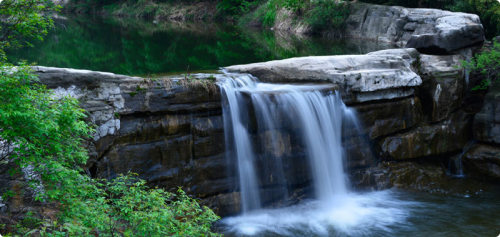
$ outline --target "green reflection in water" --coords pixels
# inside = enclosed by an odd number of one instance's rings
[[[350,40],[349,41],[300,37],[267,31],[238,28],[234,26],[205,23],[177,24],[173,23],[155,24],[134,19],[98,18],[92,18],[88,16],[70,16],[56,21],[56,28],[49,35],[44,42],[37,43],[34,47],[9,52],[11,61],[16,62],[23,59],[40,65],[106,71],[122,74],[135,75],[141,75],[206,70],[215,70],[223,66],[256,62],[310,55],[325,55],[358,54],[390,47],[391,46]]]

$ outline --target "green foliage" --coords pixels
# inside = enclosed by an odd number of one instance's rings
[[[476,55],[470,62],[463,62],[464,67],[470,70],[470,71],[474,71],[480,73],[484,78],[478,86],[472,88],[472,90],[484,90],[488,89],[492,82],[496,80],[500,79],[500,42],[495,42],[493,48],[487,50],[481,53]]]
[[[60,168],[72,169],[86,163],[87,155],[86,150],[81,145],[85,138],[90,137],[91,129],[83,120],[85,116],[84,111],[78,107],[78,101],[69,97],[57,98],[50,94],[45,87],[36,83],[37,79],[27,66],[13,67],[3,64],[0,73],[0,118],[0,137],[5,141],[4,145],[12,148],[8,155],[10,159],[22,167],[32,165],[48,180],[54,179],[53,174]]]
[[[216,7],[217,9],[219,17],[220,16],[239,16],[246,13],[250,10],[256,7],[258,3],[258,1],[250,0],[219,0]]]
[[[272,27],[274,24],[279,6],[274,3],[275,2],[271,0],[266,2],[258,7],[255,11],[242,17],[240,20],[239,24],[243,26],[249,25],[248,24],[253,21],[256,21],[267,27]]]
[[[34,171],[41,175],[41,180],[33,180],[33,188],[43,185],[44,189],[37,192],[36,199],[57,203],[60,207],[58,221],[53,221],[48,219],[38,220],[28,214],[17,227],[17,231],[22,234],[38,232],[47,236],[88,236],[92,235],[111,236],[118,234],[125,236],[200,236],[215,235],[209,231],[211,223],[219,218],[210,209],[203,207],[180,190],[175,195],[158,188],[152,189],[146,188],[145,181],[125,176],[121,176],[110,182],[102,180],[94,180],[87,176],[81,167],[86,163],[88,155],[84,146],[85,138],[90,138],[93,131],[85,121],[84,111],[78,106],[78,101],[68,97],[57,98],[43,86],[37,83],[37,79],[27,66],[13,67],[3,64],[0,75],[0,135],[4,148],[11,148],[9,154],[4,154],[1,158],[14,162],[20,167],[33,167]]]
[[[132,175],[118,177],[110,182],[103,180],[85,180],[80,187],[82,191],[64,196],[64,210],[59,222],[46,221],[35,230],[44,236],[58,236],[62,235],[77,236],[163,236],[218,236],[210,231],[211,223],[219,219],[208,207],[201,207],[197,201],[187,196],[180,188],[176,195],[157,188],[151,189],[147,187],[145,181],[136,178]]]
[[[4,62],[4,56],[0,62],[0,166],[10,165],[14,167],[9,173],[20,173],[22,168],[28,168],[36,175],[28,180],[30,186],[35,192],[35,199],[53,207],[58,218],[39,217],[40,213],[27,212],[17,224],[8,228],[14,228],[15,235],[72,236],[213,236],[209,226],[219,218],[208,207],[200,207],[196,200],[190,199],[180,188],[176,195],[157,188],[151,189],[146,186],[144,181],[128,176],[121,176],[111,181],[91,179],[82,168],[86,164],[88,157],[86,145],[94,130],[87,124],[85,111],[81,109],[76,99],[64,96],[57,96],[44,86],[39,84],[38,78],[32,72],[30,67],[23,64],[16,67]],[[29,40],[41,38],[53,23],[46,11],[50,2],[31,0],[6,0],[0,3],[0,13],[4,14],[1,23],[1,53],[5,49],[30,45]],[[2,199],[9,199],[14,193],[10,190],[2,190]],[[7,224],[1,223],[2,231]],[[143,88],[138,87],[136,91],[141,92]]]
[[[0,14],[1,18],[0,23],[0,60],[5,61],[6,58],[4,50],[8,48],[17,48],[25,46],[31,46],[30,40],[42,40],[47,33],[49,28],[54,25],[50,16],[50,12],[59,9],[52,2],[51,0],[4,0],[0,2]]]
[[[310,5],[311,1],[309,0],[282,0],[282,6],[285,8],[294,12],[299,12],[303,10]]]
[[[306,21],[312,28],[314,32],[319,32],[324,30],[333,29],[337,29],[341,28],[344,24],[349,14],[349,5],[342,3],[337,3],[333,0],[318,0],[314,5],[312,9],[308,12],[306,17]]]

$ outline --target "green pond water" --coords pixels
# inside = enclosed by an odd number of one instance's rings
[[[142,75],[187,72],[203,70],[216,70],[224,66],[257,62],[301,56],[318,55],[360,54],[372,51],[391,47],[390,45],[350,40],[338,40],[315,38],[299,38],[295,36],[279,34],[269,31],[246,29],[234,26],[219,24],[195,23],[180,24],[170,23],[154,24],[150,22],[133,19],[95,18],[86,15],[82,16],[67,16],[54,22],[56,26],[43,42],[38,42],[32,47],[8,52],[11,62],[17,62],[22,59],[44,66],[62,67],[103,71],[129,75]]]

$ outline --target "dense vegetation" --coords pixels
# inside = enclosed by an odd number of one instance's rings
[[[158,188],[149,188],[144,181],[130,174],[109,181],[90,178],[83,168],[88,158],[86,145],[93,132],[92,126],[87,123],[85,113],[78,105],[78,100],[68,97],[57,97],[49,90],[39,83],[29,67],[23,64],[16,66],[7,63],[4,50],[13,47],[29,46],[32,39],[41,39],[53,24],[48,13],[57,9],[50,1],[38,0],[5,0],[0,3],[0,12],[4,18],[0,26],[0,51],[3,56],[0,62],[0,137],[0,171],[2,175],[7,172],[14,177],[24,176],[26,180],[24,189],[31,191],[35,199],[28,211],[17,212],[15,220],[7,212],[5,216],[0,215],[0,233],[7,235],[22,235],[39,234],[43,236],[207,236],[216,235],[210,231],[211,223],[219,218],[209,209],[201,206],[181,190],[174,194]],[[25,194],[16,187],[0,186],[1,202],[23,199]]]
[[[463,65],[470,71],[480,75],[482,79],[479,85],[472,88],[472,90],[484,90],[488,89],[493,82],[500,80],[500,42],[494,42],[493,46],[490,48],[487,47],[482,50],[484,51],[474,56],[474,58],[469,62],[463,62]]]

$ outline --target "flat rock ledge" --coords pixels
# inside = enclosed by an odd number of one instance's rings
[[[435,73],[442,71],[446,73],[453,69],[456,73],[455,80],[463,80],[463,72],[456,69],[461,59],[466,59],[459,55],[450,56],[428,55],[421,54],[415,49],[409,48],[391,49],[373,52],[365,55],[319,56],[303,57],[243,65],[230,66],[225,68],[228,72],[247,73],[254,75],[262,81],[277,83],[297,83],[320,82],[332,83],[342,91],[345,102],[349,104],[406,97],[413,95],[417,87],[421,86],[428,76],[421,77],[420,73],[431,69]],[[441,62],[437,67],[426,63],[421,63],[422,59],[434,62]]]

